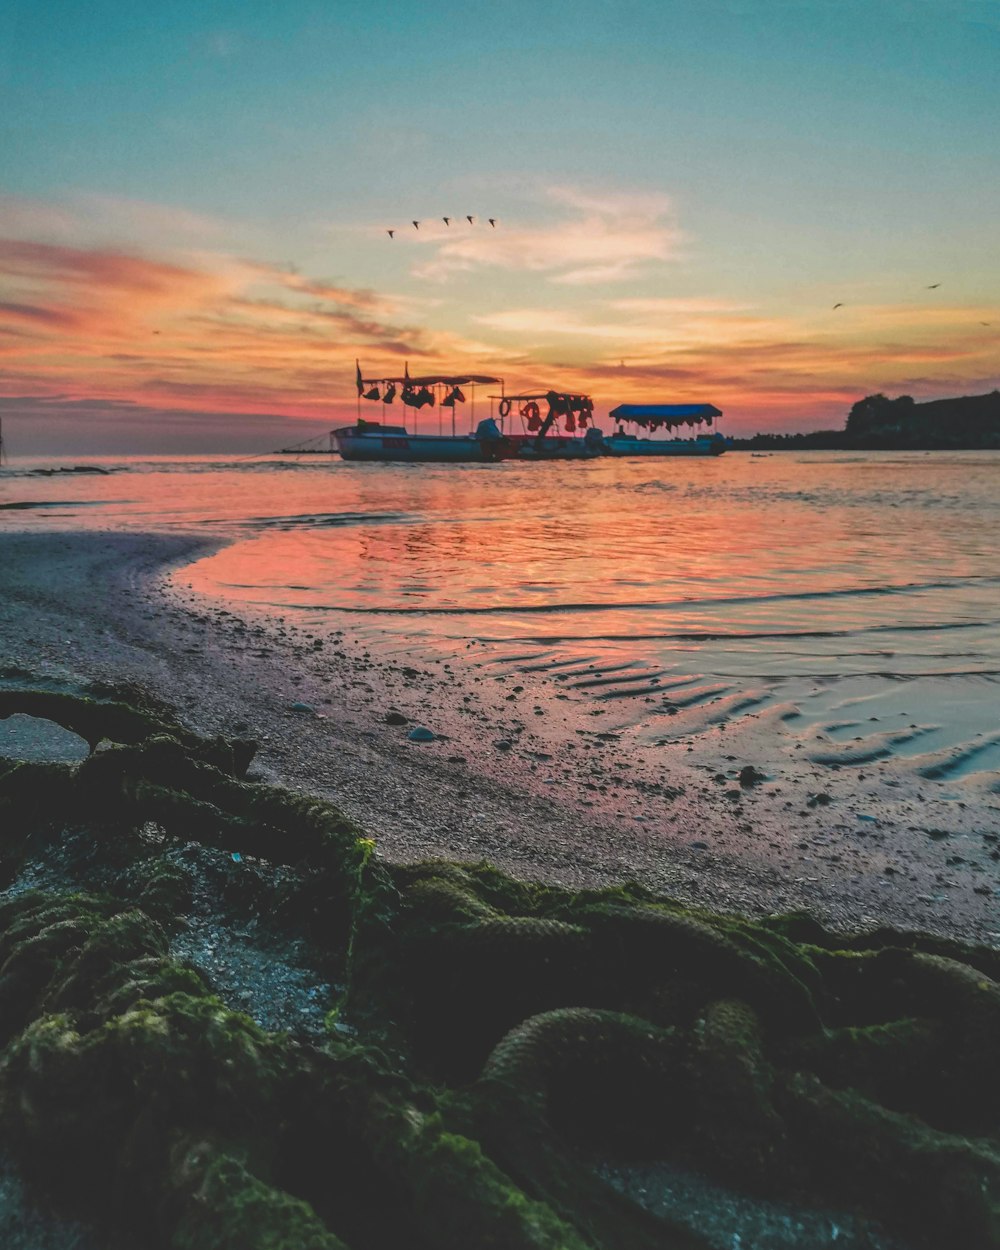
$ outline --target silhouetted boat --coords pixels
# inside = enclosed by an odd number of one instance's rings
[[[522,424],[522,433],[507,433],[507,438],[516,445],[518,458],[527,460],[574,459],[591,459],[603,454],[603,440],[600,432],[593,424],[593,401],[590,396],[580,393],[559,392],[552,389],[544,391],[508,396],[491,396],[499,401],[500,419],[519,417]],[[565,432],[560,432],[559,423],[562,418]],[[542,415],[541,403],[547,406]]]

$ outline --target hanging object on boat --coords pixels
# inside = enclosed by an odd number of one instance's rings
[[[538,420],[540,426],[540,410],[537,402],[532,400],[523,405],[519,411],[520,416],[527,419],[529,423],[534,420]]]
[[[394,383],[390,382],[386,388],[384,393],[382,402],[387,404],[393,402],[396,395],[396,387]]]
[[[373,401],[377,401],[381,398],[378,386],[374,385],[369,390],[364,393],[362,397],[367,400]]]

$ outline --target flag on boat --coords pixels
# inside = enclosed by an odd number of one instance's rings
[[[359,362],[356,358],[356,379],[357,393],[359,397],[363,394],[364,384],[360,367]]]

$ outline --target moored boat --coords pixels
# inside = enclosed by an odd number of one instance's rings
[[[711,434],[699,432],[682,438],[673,433],[682,428],[693,430],[703,426],[712,426],[723,414],[712,404],[623,404],[612,410],[608,415],[619,424],[613,433],[604,437],[605,454],[617,456],[717,456],[726,452],[729,442],[716,428]],[[641,437],[624,429],[626,422],[652,434],[663,428],[672,436],[664,438]]]
[[[487,463],[513,458],[519,453],[517,447],[507,440],[491,414],[477,423],[469,434],[459,434],[456,429],[455,406],[467,402],[463,387],[469,388],[471,397],[471,422],[475,422],[475,386],[480,385],[503,385],[503,379],[485,375],[431,375],[411,377],[406,366],[403,377],[363,378],[360,366],[355,365],[359,412],[356,424],[332,430],[331,436],[343,460],[351,461],[443,462],[448,463]],[[360,400],[381,403],[383,417],[386,405],[394,404],[397,396],[402,404],[415,410],[437,406],[439,410],[439,433],[410,432],[405,426],[368,420],[360,416]],[[451,434],[444,433],[444,413],[450,409]]]
[[[590,395],[562,392],[551,389],[546,391],[512,395],[491,396],[499,402],[498,412],[501,419],[520,417],[522,433],[506,433],[507,440],[517,446],[517,458],[526,460],[575,459],[589,459],[603,454],[603,441],[599,430],[592,424],[594,405]],[[562,418],[565,432],[560,432],[559,423]],[[543,402],[547,406],[544,415],[540,406]]]

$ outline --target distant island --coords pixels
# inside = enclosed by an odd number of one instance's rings
[[[892,399],[880,393],[868,396],[853,405],[843,430],[826,430],[785,435],[759,433],[752,437],[732,440],[735,450],[783,450],[828,449],[873,450],[1000,449],[1000,389],[987,394],[944,399],[920,403],[905,395]]]

